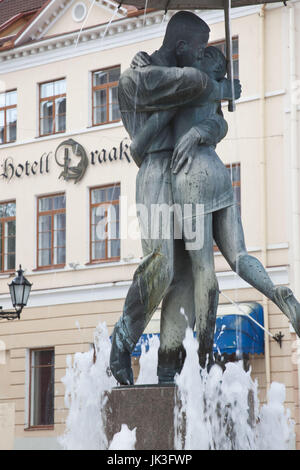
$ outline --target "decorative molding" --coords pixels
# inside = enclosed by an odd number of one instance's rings
[[[123,127],[121,120],[120,122],[90,127],[78,130],[57,134],[42,137],[38,137],[24,141],[16,141],[11,143],[5,144],[0,144],[0,150],[7,149],[30,144],[53,140],[60,139],[71,136],[76,136],[96,132],[113,128]]]
[[[16,40],[16,48],[0,53],[1,72],[6,73],[62,60],[117,47],[122,43],[123,46],[163,36],[166,27],[167,21],[175,12],[168,12],[165,18],[163,11],[149,13],[145,19],[141,16],[119,19],[112,23],[104,38],[102,37],[107,28],[107,24],[95,26],[82,31],[77,48],[76,46],[79,31],[66,33],[55,37],[40,39],[46,31],[50,28],[49,17],[56,21],[59,14],[61,15],[75,0],[64,0],[58,4],[57,0],[52,0],[31,24]],[[202,18],[209,24],[213,24],[223,21],[223,11],[206,11],[199,12]],[[232,19],[244,16],[251,15],[259,12],[260,6],[248,6],[250,7],[237,8],[232,11]],[[35,41],[28,44],[23,44],[27,40]]]
[[[131,280],[99,284],[93,284],[59,288],[32,291],[29,299],[28,308],[70,304],[93,302],[105,300],[124,299],[132,282]],[[244,281],[233,271],[216,273],[219,284],[220,291],[236,290],[248,288],[253,288]],[[267,271],[274,285],[285,285],[289,284],[288,266],[279,266],[281,267],[268,268]],[[0,295],[0,304],[4,308],[11,308],[11,302],[9,293]]]

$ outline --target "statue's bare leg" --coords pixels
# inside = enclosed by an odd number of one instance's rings
[[[214,238],[220,250],[232,269],[243,279],[275,303],[279,308],[290,320],[298,336],[300,337],[300,305],[289,288],[282,286],[274,286],[264,267],[258,259],[248,254],[246,249],[243,230],[240,213],[237,205],[234,205],[213,213],[213,230]]]
[[[204,235],[202,248],[194,250],[190,248],[189,253],[191,259],[194,283],[194,295],[197,337],[199,342],[199,362],[201,367],[209,367],[213,362],[213,353],[214,335],[217,311],[219,295],[219,291],[217,279],[215,273],[213,245],[212,224],[212,213],[208,213],[201,218],[204,225]]]
[[[181,372],[185,357],[185,351],[182,343],[185,336],[186,327],[194,328],[195,320],[194,293],[194,285],[191,260],[188,253],[185,249],[184,240],[174,240],[175,251],[174,258],[174,278],[163,300],[161,311],[160,344],[158,355],[158,377],[160,383],[173,382],[175,374]]]
[[[174,247],[173,242],[173,227],[170,223],[168,236],[163,237],[159,227],[160,213],[155,211],[163,204],[168,206],[172,204],[172,197],[170,181],[170,172],[169,168],[170,154],[166,152],[147,156],[140,169],[137,178],[137,198],[139,222],[141,227],[143,252],[145,257],[135,272],[132,284],[128,292],[124,305],[123,314],[115,326],[112,338],[112,345],[110,359],[110,367],[113,374],[119,383],[124,385],[133,383],[133,376],[131,366],[131,353],[170,285],[173,278]],[[154,227],[158,227],[158,233],[153,233]],[[164,225],[168,222],[164,220]]]

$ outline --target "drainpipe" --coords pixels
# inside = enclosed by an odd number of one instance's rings
[[[261,236],[262,237],[261,241],[262,251],[261,253],[263,266],[267,267],[267,191],[266,150],[265,127],[265,76],[265,3],[261,8],[259,15],[260,53],[259,57],[260,59],[259,67],[260,73],[260,115],[261,129],[260,152],[260,164],[261,202],[261,225],[262,229]],[[268,334],[265,333],[265,360],[266,382],[267,390],[269,389],[271,381],[270,358],[270,342]],[[263,295],[264,326],[267,331],[269,330],[269,316],[268,299]]]
[[[293,98],[293,92],[296,82],[297,84],[296,61],[296,36],[295,13],[295,8],[293,3],[289,3],[289,51],[290,73],[290,81],[289,85],[290,91],[290,152],[291,170],[292,224],[292,255],[293,277],[293,287],[294,293],[297,299],[300,299],[300,239],[299,235],[300,225],[299,182],[298,144],[297,127],[298,127],[297,116],[297,100]],[[299,401],[298,406],[300,406],[300,341],[298,337],[297,341],[298,375],[298,387]]]

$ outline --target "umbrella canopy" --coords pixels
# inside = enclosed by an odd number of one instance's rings
[[[174,10],[178,10],[211,9],[224,9],[225,5],[224,0],[147,0],[124,0],[119,3],[134,6],[139,9],[150,8],[148,9],[166,10],[170,9]],[[250,5],[255,5],[267,3],[276,3],[284,1],[282,0],[231,0],[231,7],[240,7]]]

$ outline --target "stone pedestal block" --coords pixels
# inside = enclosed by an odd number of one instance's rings
[[[169,385],[150,385],[118,387],[112,390],[109,396],[106,411],[107,422],[106,429],[108,440],[110,443],[115,433],[120,432],[122,424],[127,424],[129,429],[137,428],[136,433],[137,440],[136,445],[136,450],[174,450],[174,417],[175,395],[175,386],[171,384]]]

